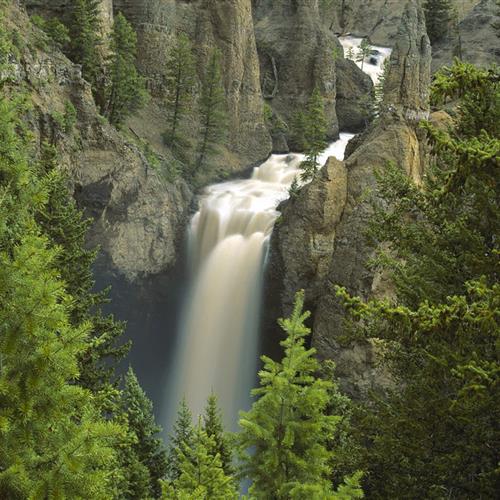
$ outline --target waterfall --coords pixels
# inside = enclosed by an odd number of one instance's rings
[[[276,209],[279,203],[288,197],[288,189],[300,172],[299,165],[305,156],[298,154],[273,155],[260,166],[255,168],[250,179],[236,180],[208,186],[201,197],[198,211],[193,217],[189,230],[188,240],[191,275],[191,289],[185,303],[174,364],[171,368],[170,387],[164,410],[169,431],[174,421],[179,402],[184,396],[195,417],[202,414],[209,394],[213,391],[217,394],[227,429],[236,430],[238,411],[250,407],[250,391],[255,382],[258,363],[258,333],[262,280],[269,238],[279,213]],[[340,138],[329,146],[318,160],[322,166],[331,155],[343,160],[345,147],[353,134],[341,133]],[[383,61],[390,53],[389,49],[374,47],[373,59],[364,66],[375,81],[381,71]],[[361,40],[345,36],[340,42],[345,46],[358,46]]]

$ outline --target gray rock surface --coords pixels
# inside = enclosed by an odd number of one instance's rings
[[[37,145],[47,140],[57,147],[63,168],[68,172],[72,189],[79,204],[94,221],[89,234],[89,243],[93,246],[99,244],[111,263],[113,270],[131,279],[143,275],[157,273],[172,266],[176,260],[179,240],[185,228],[192,194],[182,179],[172,183],[163,181],[139,149],[99,116],[88,85],[81,77],[81,70],[56,50],[37,48],[36,38],[41,34],[29,23],[25,14],[17,8],[12,7],[6,22],[25,36],[27,43],[12,70],[14,88],[25,84],[34,106],[28,117]],[[73,104],[77,112],[77,123],[71,131],[64,130],[56,113],[63,116],[67,100]]]
[[[458,25],[458,32],[452,29],[448,37],[433,46],[433,55],[432,68],[434,72],[444,66],[452,63],[454,57],[460,55],[463,60],[477,65],[484,66],[500,62],[500,4],[495,0],[481,0]]]
[[[287,122],[295,112],[303,109],[316,85],[323,95],[329,126],[328,135],[333,138],[337,136],[339,130],[335,107],[336,86],[335,63],[333,56],[334,48],[339,46],[338,42],[331,32],[327,30],[321,21],[318,4],[318,0],[285,0],[279,1],[259,0],[254,2],[255,31],[260,62],[262,85],[264,96],[273,109]]]
[[[289,202],[284,209],[281,222],[272,236],[268,286],[268,294],[279,297],[279,311],[280,315],[289,313],[295,291],[300,288],[306,289],[307,306],[313,311],[313,343],[321,357],[334,359],[337,364],[337,373],[345,389],[355,396],[362,396],[368,389],[389,383],[387,376],[376,364],[376,354],[380,346],[373,344],[340,345],[339,339],[343,326],[343,311],[336,299],[334,285],[338,284],[347,288],[349,292],[366,298],[373,295],[390,294],[390,286],[382,276],[376,276],[366,267],[367,260],[373,251],[364,237],[371,210],[369,197],[376,185],[374,170],[383,169],[388,161],[396,162],[417,182],[421,179],[424,153],[417,126],[419,120],[428,115],[428,87],[430,83],[430,45],[422,20],[423,13],[415,0],[411,0],[406,6],[390,63],[389,89],[380,118],[348,148],[346,162],[329,161],[315,181],[301,191],[297,199]],[[311,242],[317,242],[320,250],[316,256]],[[346,191],[344,196],[338,195],[340,186]],[[275,303],[273,313],[277,312]]]

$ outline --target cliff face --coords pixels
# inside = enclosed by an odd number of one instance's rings
[[[333,56],[334,48],[339,47],[337,39],[322,24],[317,0],[287,0],[278,2],[267,0],[254,1],[255,30],[260,61],[262,86],[265,98],[279,116],[288,121],[295,112],[303,109],[314,88],[318,87],[323,96],[329,123],[329,137],[336,137],[339,130],[335,109],[336,86],[335,63]]]
[[[386,382],[384,374],[378,371],[374,364],[377,346],[371,344],[363,345],[340,346],[337,338],[342,329],[343,315],[335,296],[333,285],[338,284],[346,287],[352,293],[367,297],[373,294],[389,293],[382,276],[375,276],[365,265],[373,249],[367,245],[364,235],[370,214],[370,203],[366,193],[373,192],[376,185],[374,170],[383,169],[388,161],[395,162],[418,182],[422,173],[422,147],[416,125],[428,112],[428,87],[430,83],[430,46],[421,9],[415,1],[411,0],[406,6],[391,59],[387,93],[380,119],[349,145],[345,163],[330,159],[317,178],[284,208],[281,223],[277,226],[272,238],[268,286],[269,295],[279,296],[280,304],[276,304],[273,313],[287,314],[292,304],[295,290],[305,288],[309,308],[313,310],[313,343],[321,356],[334,359],[344,386],[351,394],[359,395],[374,385]]]
[[[259,66],[253,28],[251,0],[201,0],[195,1],[161,0],[144,1],[114,0],[114,11],[123,11],[134,24],[138,33],[138,65],[149,80],[154,94],[161,99],[168,50],[176,33],[181,32],[187,33],[192,41],[200,70],[205,67],[211,49],[216,47],[221,50],[224,85],[228,102],[229,130],[228,150],[234,154],[225,166],[225,170],[237,169],[266,157],[271,149],[271,140],[264,123],[262,94],[260,89]],[[162,128],[162,123],[150,121],[147,107],[138,128],[147,136]],[[161,139],[153,142],[161,148]],[[149,110],[154,110],[154,100]]]
[[[465,17],[459,24],[458,29],[452,30],[446,38],[438,43],[433,48],[433,60],[432,65],[433,71],[437,71],[442,66],[451,64],[454,57],[458,56],[464,60],[473,64],[486,66],[500,60],[500,4],[495,0],[481,0]]]
[[[128,141],[99,115],[92,97],[89,85],[81,78],[81,70],[48,44],[38,42],[44,36],[30,24],[25,14],[13,6],[6,21],[11,29],[15,29],[25,37],[26,42],[20,49],[20,53],[12,67],[12,88],[24,86],[33,101],[33,108],[27,117],[37,144],[47,141],[55,145],[59,151],[63,168],[68,172],[72,189],[79,204],[94,221],[89,236],[91,245],[100,244],[113,269],[131,279],[141,275],[156,273],[173,265],[177,255],[177,243],[184,229],[192,194],[182,179],[172,183],[163,181],[138,148]],[[68,101],[76,108],[77,122],[69,131],[62,123]]]

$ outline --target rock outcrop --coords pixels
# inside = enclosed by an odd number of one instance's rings
[[[337,364],[337,372],[345,389],[355,396],[360,396],[370,388],[387,382],[386,375],[376,367],[375,361],[378,345],[372,344],[340,345],[338,338],[342,330],[343,312],[336,299],[334,285],[338,284],[347,288],[350,293],[366,297],[389,292],[390,288],[381,276],[376,276],[367,268],[367,261],[373,251],[364,237],[371,210],[369,193],[373,193],[376,183],[374,172],[390,162],[395,162],[418,182],[422,174],[423,150],[417,126],[419,120],[428,116],[428,89],[430,82],[430,46],[421,9],[415,0],[411,0],[406,6],[390,62],[387,92],[379,119],[349,146],[345,163],[330,160],[315,180],[284,208],[281,222],[273,233],[269,270],[268,297],[279,296],[280,314],[287,314],[292,304],[295,291],[300,288],[306,289],[308,307],[313,311],[313,343],[322,357],[334,359]]]
[[[32,98],[33,109],[27,118],[38,144],[48,141],[57,147],[62,165],[69,175],[70,185],[80,206],[94,219],[89,235],[91,246],[99,244],[110,262],[112,270],[132,279],[142,275],[153,274],[169,268],[176,260],[179,239],[182,235],[188,215],[192,195],[187,185],[181,180],[170,182],[164,181],[150,164],[141,150],[102,118],[97,111],[88,83],[82,78],[80,69],[49,44],[37,43],[43,37],[42,33],[33,27],[20,9],[11,6],[6,22],[24,36],[26,40],[12,66],[12,88],[25,87]],[[76,109],[77,122],[70,130],[63,122],[68,102]]]
[[[294,113],[303,108],[316,86],[323,95],[329,126],[328,135],[333,138],[337,136],[339,129],[335,109],[336,84],[335,63],[333,55],[334,49],[340,47],[335,37],[326,29],[321,21],[318,0],[289,0],[281,1],[259,0],[254,2],[255,30],[260,63],[262,85],[264,97],[278,115],[288,123]]]
[[[343,0],[332,2],[322,2],[322,13],[321,17],[326,26],[336,33],[351,33],[357,36],[367,36],[374,45],[393,46],[397,38],[397,33],[405,8],[405,2],[401,0]],[[451,0],[453,7],[457,12],[460,19],[466,16],[478,0]]]
[[[500,62],[500,4],[495,0],[481,0],[458,25],[458,29],[451,30],[447,37],[433,46],[433,55],[432,68],[434,72],[445,65],[451,65],[454,57],[458,56],[465,61],[482,66]]]

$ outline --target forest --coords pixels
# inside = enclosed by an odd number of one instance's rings
[[[102,0],[72,0],[41,8],[34,2],[0,1],[0,499],[268,499],[496,499],[499,483],[500,207],[500,74],[497,59],[470,61],[469,18],[452,0],[411,0],[399,16],[403,27],[382,44],[375,33],[357,38],[356,2],[310,2],[313,6],[277,8],[278,2],[190,2],[165,1],[169,28],[165,50],[157,54],[150,41],[160,39],[160,16],[142,24],[128,2],[110,2],[112,20],[107,24]],[[143,384],[126,321],[114,311],[115,291],[101,283],[114,273],[126,275],[132,289],[144,294],[145,275],[171,269],[169,247],[176,261],[183,250],[192,259],[196,279],[237,279],[222,299],[222,323],[210,323],[218,288],[212,280],[201,296],[206,305],[192,328],[179,307],[169,328],[206,336],[198,359],[188,345],[169,357],[171,375],[181,361],[207,383],[191,389],[198,395],[171,393],[160,403]],[[316,62],[304,55],[293,69],[316,79],[291,81],[281,47],[292,33],[316,40],[313,32],[282,29],[274,40],[265,27],[288,15],[317,29]],[[241,358],[232,360],[231,336],[239,332],[230,313],[241,307],[246,328],[271,350],[241,342]],[[209,379],[219,362],[236,370],[222,373],[225,385],[245,401],[232,425],[224,391]],[[273,184],[272,203],[261,211],[244,198],[247,187],[262,203],[267,183]],[[217,260],[228,265],[208,277],[208,264],[225,238],[233,243]],[[252,17],[256,39],[244,50],[242,11]],[[441,56],[449,50],[449,61],[432,71],[429,51]],[[229,379],[242,371],[248,357],[250,382]],[[344,154],[328,153],[343,137],[348,132]],[[491,24],[498,35],[490,44],[498,48],[499,6]],[[494,2],[482,1],[469,9],[493,9]],[[228,337],[209,337],[222,326],[226,322]],[[309,42],[300,41],[289,50],[300,53]],[[230,267],[231,254],[240,254],[242,263]],[[163,417],[161,404],[175,417],[170,423]],[[249,81],[252,70],[258,72],[256,90]],[[243,230],[228,218],[232,209]],[[184,234],[189,233],[189,248],[182,250]],[[239,288],[251,290],[237,302]],[[226,200],[232,188],[238,204]],[[257,251],[241,246],[252,240]],[[194,281],[192,296],[203,288]],[[405,41],[418,32],[417,43]],[[200,379],[186,377],[188,386]]]

